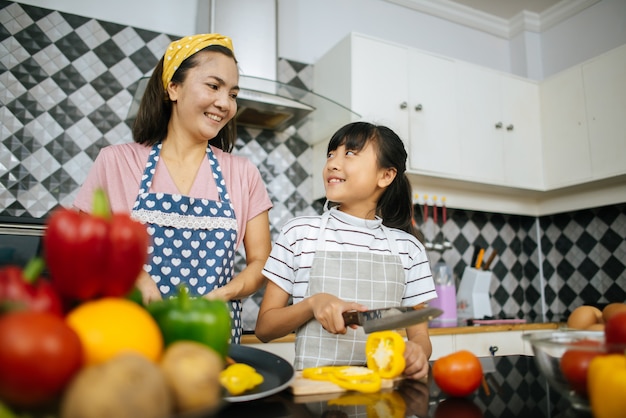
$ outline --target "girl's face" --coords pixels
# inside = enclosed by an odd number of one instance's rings
[[[328,154],[326,163],[323,172],[323,176],[327,199],[341,204],[341,210],[363,217],[363,213],[371,213],[372,218],[377,201],[384,190],[391,182],[395,176],[395,170],[380,168],[378,164],[378,160],[375,146],[370,141],[359,151],[351,150],[342,145]]]
[[[203,141],[216,137],[218,133],[235,115],[237,111],[236,97],[239,91],[238,83],[239,77],[237,66],[234,59],[218,52],[199,52],[196,57],[198,65],[189,69],[183,83],[178,84],[172,82],[168,87],[169,98],[176,104],[173,106],[171,123],[177,124],[175,130],[183,130]]]

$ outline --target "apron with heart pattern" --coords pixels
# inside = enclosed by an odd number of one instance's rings
[[[150,189],[161,149],[161,142],[152,147],[142,178],[139,192],[132,211],[132,217],[146,224],[153,244],[148,249],[148,262],[144,267],[156,283],[163,297],[167,298],[177,294],[177,286],[183,284],[187,286],[192,297],[199,297],[206,294],[216,287],[221,287],[230,281],[233,275],[237,237],[237,223],[235,215],[217,159],[208,145],[206,153],[211,165],[219,196],[219,201],[197,198],[176,194],[152,193]],[[241,310],[242,306],[241,300],[233,300],[229,302],[232,320],[232,342],[239,345],[242,332]]]
[[[308,288],[305,292],[305,298],[318,293],[330,293],[343,300],[361,303],[372,309],[399,306],[405,290],[405,273],[395,240],[387,227],[380,225],[387,239],[391,254],[377,254],[369,252],[341,251],[326,251],[324,234],[331,211],[327,211],[323,215],[309,278]],[[312,319],[296,330],[294,369],[299,370],[310,367],[337,365],[357,365],[366,363],[365,348],[367,337],[361,326],[356,329],[348,328],[346,334],[332,334],[325,330],[317,319]]]

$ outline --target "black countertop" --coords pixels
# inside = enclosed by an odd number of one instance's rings
[[[427,383],[402,381],[394,390],[371,395],[351,393],[295,397],[287,390],[271,396],[254,401],[228,404],[215,416],[233,418],[242,417],[347,418],[365,417],[369,418],[378,417],[384,418],[403,417],[459,418],[464,417],[512,417],[557,418],[591,417],[590,413],[573,410],[566,399],[548,386],[546,379],[541,376],[534,362],[534,358],[529,356],[504,356],[482,359],[485,373],[487,386],[481,386],[476,393],[465,398],[450,398],[443,394],[431,378]]]

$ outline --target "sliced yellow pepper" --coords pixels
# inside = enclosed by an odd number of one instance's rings
[[[329,381],[345,389],[357,391],[365,393],[371,393],[379,391],[382,386],[382,379],[377,373],[363,366],[327,366],[323,367],[305,368],[302,372],[303,377],[314,380],[322,380]]]
[[[253,367],[243,363],[236,363],[230,365],[220,373],[219,379],[222,386],[227,389],[231,395],[239,395],[261,384],[264,380],[263,376],[256,371]]]
[[[626,417],[626,378],[626,354],[609,354],[594,357],[589,364],[588,375],[588,395],[592,413],[594,418],[622,418]]]
[[[395,378],[401,375],[405,368],[405,364],[404,353],[406,344],[402,336],[398,333],[394,331],[380,331],[369,334],[367,339],[365,348],[368,368],[378,373],[382,378],[391,379]]]

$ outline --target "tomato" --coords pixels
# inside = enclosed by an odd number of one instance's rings
[[[470,394],[476,390],[481,383],[483,376],[482,366],[478,358],[472,353],[466,350],[461,350],[435,360],[433,365],[432,372],[433,377],[436,383],[442,391],[449,395],[462,397]]]
[[[605,324],[605,340],[608,350],[612,352],[624,352],[626,347],[626,311],[614,313]]]
[[[602,344],[598,341],[588,340],[581,340],[573,343],[572,345],[584,347],[587,346],[591,348],[587,350],[571,348],[566,351],[561,358],[560,363],[560,368],[571,388],[578,394],[585,397],[587,396],[587,374],[590,362],[595,357],[602,353],[593,349],[593,347],[598,347]]]
[[[33,407],[45,404],[58,395],[82,365],[82,346],[78,336],[61,318],[51,313],[28,311],[17,311],[0,317],[0,399],[12,405],[20,407]]]

